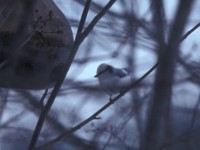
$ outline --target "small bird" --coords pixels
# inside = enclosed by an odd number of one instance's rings
[[[25,89],[32,89],[36,90],[49,88],[53,86],[60,74],[64,67],[70,52],[71,48],[73,44],[73,37],[71,27],[68,21],[64,15],[56,5],[53,0],[32,0],[31,5],[27,5],[28,0],[0,0],[0,87],[6,88]]]
[[[103,63],[102,65],[101,63],[97,69],[97,74],[93,77],[97,77],[100,84],[100,85],[105,92],[109,95],[110,95],[110,100],[112,99],[112,95],[115,94],[122,92],[123,90],[131,85],[132,79],[130,75],[130,71],[126,68],[119,69],[107,64]]]

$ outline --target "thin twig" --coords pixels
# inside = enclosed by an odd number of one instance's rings
[[[108,10],[109,10],[112,5],[117,1],[115,0],[110,0],[107,4],[99,13],[99,14],[94,17],[94,18],[82,34],[82,37],[83,39],[88,36],[88,34],[92,31],[94,27],[97,23],[102,17],[103,16],[104,16],[107,11]]]
[[[91,1],[92,0],[87,0],[87,1],[84,8],[81,18],[79,26],[78,25],[77,36],[76,35],[77,38],[82,35],[80,34],[82,33],[86,18],[87,18],[87,15],[90,7]]]
[[[35,149],[40,149],[47,146],[54,144],[59,141],[63,138],[68,136],[70,135],[81,128],[87,124],[91,121],[99,117],[96,117],[110,106],[120,99],[121,97],[133,88],[135,87],[143,80],[153,71],[157,68],[160,63],[161,62],[157,62],[154,66],[149,69],[146,73],[132,84],[131,85],[131,86],[126,89],[110,101],[101,108],[96,112],[85,120],[80,123],[74,127],[69,130],[68,130],[62,134],[58,136],[46,144],[42,145]],[[185,35],[189,36],[191,33],[197,29],[196,26],[194,27],[190,30],[181,38],[180,42],[182,42],[187,38],[182,38],[185,37]]]
[[[45,106],[44,101],[48,93],[48,89],[49,88],[45,89],[45,91],[40,100],[40,104],[42,108]]]
[[[180,40],[181,43],[183,40],[184,40],[194,31],[200,26],[200,22],[196,25],[183,36]]]

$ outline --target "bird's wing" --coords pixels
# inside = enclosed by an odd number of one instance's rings
[[[119,80],[117,84],[117,89],[118,87],[119,91],[124,89],[130,86],[132,82],[131,81],[131,76],[127,75],[129,76],[125,76]]]
[[[128,75],[130,72],[127,68],[122,68],[124,69],[117,69],[116,71],[116,75],[120,77],[121,78],[122,78]]]

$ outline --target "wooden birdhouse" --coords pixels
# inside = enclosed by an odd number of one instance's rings
[[[24,0],[1,0],[0,3],[0,87],[8,88],[27,89],[44,89],[53,86],[64,67],[67,61],[68,56],[70,51],[73,44],[73,38],[71,28],[69,22],[52,0],[35,0],[34,4],[31,8],[30,14],[26,12]]]

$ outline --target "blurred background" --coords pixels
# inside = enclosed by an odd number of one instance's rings
[[[96,78],[94,78],[98,65],[102,63],[107,63],[119,68],[129,67],[132,71],[132,76],[137,79],[147,72],[159,59],[163,61],[163,65],[156,69],[136,86],[129,91],[115,103],[109,107],[98,116],[98,119],[94,119],[80,129],[76,131],[45,149],[50,150],[62,150],[66,149],[83,150],[144,150],[142,149],[157,150],[198,150],[200,147],[200,116],[199,112],[200,98],[200,90],[199,86],[200,80],[200,53],[199,49],[200,45],[199,39],[200,31],[198,28],[189,35],[186,39],[179,43],[181,37],[200,22],[199,14],[200,2],[196,0],[189,2],[191,7],[185,2],[177,0],[172,1],[140,0],[118,0],[96,25],[80,46],[77,53],[59,93],[47,117],[38,141],[37,146],[44,144],[66,131],[77,125],[89,117],[110,101],[108,96],[101,88]],[[40,113],[43,108],[39,102],[45,90],[21,90],[0,88],[0,149],[5,150],[12,150],[16,149],[23,150],[27,149],[29,143]],[[73,35],[75,38],[78,26],[86,0],[55,0],[55,2],[62,11],[69,21],[72,29]],[[92,0],[88,15],[86,20],[85,27],[89,24],[98,13],[104,8],[108,1]],[[181,24],[176,20],[178,15],[182,14],[182,20],[186,20]],[[49,89],[47,96],[44,100],[44,104],[51,93],[51,89]],[[181,32],[176,32],[178,28],[182,28]],[[169,71],[168,67],[174,68]],[[188,9],[179,9],[184,7]],[[173,36],[175,39],[173,43]]]

